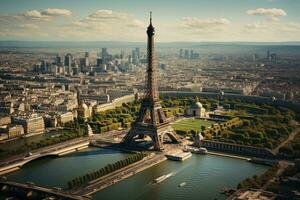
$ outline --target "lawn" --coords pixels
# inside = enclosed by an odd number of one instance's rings
[[[176,130],[185,130],[183,131],[191,130],[200,131],[202,125],[206,127],[218,122],[206,120],[200,119],[188,118],[186,119],[185,119],[175,122],[172,124],[172,128]]]

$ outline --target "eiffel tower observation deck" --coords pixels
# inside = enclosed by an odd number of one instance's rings
[[[136,139],[142,140],[149,136],[153,143],[153,149],[159,151],[163,150],[163,144],[165,135],[168,136],[171,141],[178,143],[179,141],[174,131],[171,127],[168,120],[165,115],[159,101],[159,97],[157,83],[157,77],[155,64],[154,51],[154,36],[155,32],[154,28],[152,24],[152,15],[150,11],[150,23],[147,29],[147,34],[148,38],[147,43],[147,59],[148,63],[145,90],[145,95],[141,103],[141,107],[138,116],[136,120],[133,124],[131,129],[123,139],[123,144],[127,144],[134,143]]]

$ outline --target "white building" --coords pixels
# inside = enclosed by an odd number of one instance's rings
[[[203,109],[203,106],[197,99],[196,102],[187,109],[186,114],[189,116],[191,116],[199,118],[205,118],[206,116],[206,111],[204,107]]]

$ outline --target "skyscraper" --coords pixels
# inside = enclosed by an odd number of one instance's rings
[[[180,49],[179,54],[179,58],[183,58],[183,49]]]
[[[124,50],[122,48],[121,51],[120,58],[123,59],[124,59],[125,55],[124,57]]]
[[[277,62],[277,54],[276,53],[272,53],[270,56],[270,61],[276,64]]]
[[[89,60],[89,52],[85,52],[84,64],[86,68],[87,67],[90,65]]]
[[[258,57],[258,55],[257,54],[253,54],[252,59],[253,57],[253,61],[257,61]]]
[[[108,59],[108,55],[107,48],[102,48],[101,53],[102,63],[105,64],[107,63]]]
[[[267,54],[267,58],[266,56],[267,61],[270,61],[270,57],[271,59],[270,55],[270,51],[268,49]]]
[[[140,59],[140,48],[136,48],[135,51],[136,49],[137,58]]]
[[[72,63],[72,56],[69,52],[68,54],[66,54],[64,62],[64,65],[68,67],[71,67]]]
[[[192,50],[190,50],[190,59],[194,59],[194,51]]]
[[[185,59],[189,59],[189,50],[185,50],[184,57]]]
[[[55,63],[57,66],[61,66],[62,65],[62,61],[61,56],[60,57],[58,53],[56,56]]]
[[[103,64],[102,58],[97,58],[96,61],[96,66],[99,67],[101,67],[99,66]]]
[[[136,50],[132,50],[132,61],[134,64],[138,64],[139,62],[139,57],[140,51],[139,53],[139,48],[134,49]]]

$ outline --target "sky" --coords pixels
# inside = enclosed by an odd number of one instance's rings
[[[153,22],[156,32],[156,41],[161,42],[177,42],[181,41],[194,42],[210,41],[215,42],[241,41],[254,42],[273,42],[300,41],[300,0],[0,0],[0,40],[4,41],[11,40],[34,41],[119,41],[142,42],[146,40],[146,29],[149,23],[149,10],[153,12]]]

